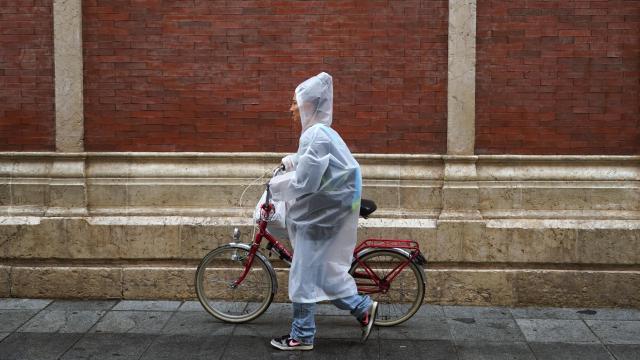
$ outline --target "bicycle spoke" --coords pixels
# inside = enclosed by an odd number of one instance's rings
[[[258,256],[254,257],[250,270],[244,271],[247,265],[248,251],[242,248],[222,247],[213,251],[206,257],[198,268],[198,274],[197,291],[199,299],[207,311],[216,317],[226,321],[239,322],[250,320],[261,314],[270,303],[273,297],[271,275],[264,262]]]
[[[367,280],[364,276],[358,278],[357,284],[367,289],[373,299],[379,302],[378,314],[375,323],[382,325],[392,325],[404,321],[413,315],[421,305],[424,294],[424,286],[422,282],[422,275],[418,273],[419,269],[416,265],[407,262],[407,257],[391,251],[378,250],[364,256],[351,272],[368,275],[364,268],[365,267],[372,272],[381,280],[380,291],[372,292],[368,290],[378,286],[371,279]],[[385,292],[384,283],[389,285]],[[389,279],[390,275],[394,277]]]

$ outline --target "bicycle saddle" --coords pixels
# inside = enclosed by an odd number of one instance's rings
[[[366,219],[370,215],[377,209],[377,207],[374,201],[362,198],[361,201],[360,212],[360,216],[361,216]]]

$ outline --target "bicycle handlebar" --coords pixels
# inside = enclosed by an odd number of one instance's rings
[[[269,182],[267,182],[266,185],[266,197],[265,202],[263,205],[263,209],[267,211],[269,210],[271,198],[271,194]],[[285,171],[286,169],[283,163],[279,165],[273,171],[273,175],[276,176],[281,172]]]

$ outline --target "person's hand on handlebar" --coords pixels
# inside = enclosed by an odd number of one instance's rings
[[[293,171],[295,168],[295,155],[291,154],[293,155],[288,155],[282,158],[281,162],[283,166],[284,171],[287,172]]]

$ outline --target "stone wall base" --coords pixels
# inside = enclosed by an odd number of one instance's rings
[[[640,270],[551,270],[529,269],[472,269],[438,268],[426,270],[428,287],[425,301],[429,303],[473,305],[594,307],[640,307]],[[50,265],[46,266],[0,266],[0,296],[7,297],[49,298],[180,299],[195,299],[194,280],[195,266],[60,266]],[[279,291],[275,301],[287,301],[287,269],[278,268]]]
[[[467,156],[358,154],[363,176],[363,197],[375,200],[379,207],[370,219],[360,221],[358,238],[411,239],[418,242],[428,261],[428,302],[448,304],[586,306],[640,306],[640,156]],[[193,272],[200,259],[211,250],[230,241],[234,226],[242,230],[241,242],[250,242],[253,224],[251,215],[265,183],[282,154],[252,153],[0,153],[0,296],[56,298],[123,298],[127,299],[190,298],[194,296]],[[286,268],[275,262],[280,280],[279,301],[286,301]]]

